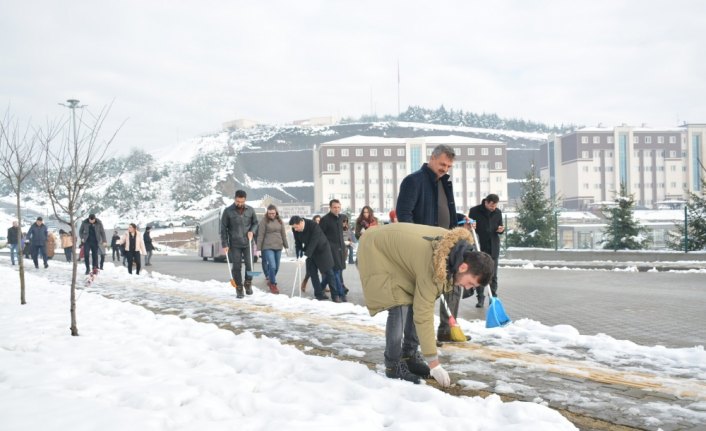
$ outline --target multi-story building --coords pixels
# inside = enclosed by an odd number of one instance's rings
[[[706,137],[706,124],[684,124],[685,133],[686,159],[686,167],[688,191],[695,193],[705,194],[706,190],[702,190],[702,183],[704,172],[706,165],[706,143],[703,138]]]
[[[540,175],[549,185],[547,193],[550,197],[558,197],[564,207],[571,209],[588,209],[594,204],[613,200],[624,182],[627,187],[628,194],[632,194],[638,206],[656,207],[658,202],[686,198],[689,190],[697,190],[690,178],[696,179],[698,170],[687,165],[687,160],[698,160],[704,152],[703,136],[706,129],[706,125],[688,126],[670,129],[655,129],[622,125],[611,128],[584,128],[556,138],[540,147]],[[694,142],[693,148],[687,148],[687,139]]]
[[[314,150],[315,211],[325,211],[330,199],[336,198],[341,201],[342,207],[357,214],[367,204],[380,216],[395,208],[401,180],[408,174],[419,169],[428,159],[435,146],[444,144],[453,148],[456,154],[453,167],[450,172],[453,182],[456,206],[459,211],[467,212],[470,207],[479,204],[482,198],[491,193],[497,194],[503,202],[507,202],[507,161],[506,146],[504,142],[449,135],[412,138],[391,138],[368,136],[355,136],[323,143]]]

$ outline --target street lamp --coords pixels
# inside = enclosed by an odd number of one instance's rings
[[[80,101],[76,99],[67,99],[67,104],[63,103],[58,103],[59,105],[67,107],[72,110],[72,114],[74,137],[74,144],[77,145],[77,132],[76,128],[75,109],[80,108],[87,106],[88,105],[78,105]]]

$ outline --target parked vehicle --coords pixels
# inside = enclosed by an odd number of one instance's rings
[[[221,216],[225,208],[221,208],[212,211],[202,218],[196,228],[196,234],[199,239],[199,255],[206,262],[210,257],[215,261],[226,261],[226,255],[221,243],[220,228],[221,230]],[[258,261],[256,254],[257,249],[256,245],[256,241],[253,241],[253,252],[252,254],[254,263]],[[264,214],[258,214],[258,218],[264,216]]]

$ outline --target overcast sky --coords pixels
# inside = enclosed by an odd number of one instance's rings
[[[706,122],[706,4],[703,0],[497,1],[269,1],[203,0],[197,1],[3,0],[0,10],[0,102],[19,118],[43,121],[69,112],[57,103],[74,97],[95,112],[115,99],[108,127],[128,119],[116,142],[116,152],[132,148],[159,149],[220,128],[223,122],[239,118],[280,123],[315,116],[348,116],[397,114],[397,66],[399,61],[402,111],[409,105],[493,113],[551,123],[672,126],[685,122]]]

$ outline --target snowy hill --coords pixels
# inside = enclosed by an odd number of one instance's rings
[[[539,145],[550,137],[548,133],[530,132],[448,125],[390,121],[382,122],[339,124],[325,127],[313,127],[286,125],[261,125],[245,129],[234,129],[191,139],[171,149],[150,154],[138,149],[126,157],[108,159],[98,166],[100,180],[92,187],[86,197],[85,211],[101,214],[106,226],[111,227],[118,221],[130,220],[143,224],[156,219],[172,219],[190,216],[198,219],[208,210],[230,204],[235,190],[244,188],[248,193],[248,200],[255,205],[268,195],[282,202],[313,202],[313,150],[319,143],[356,135],[395,137],[401,138],[450,134],[486,139],[502,140],[508,144],[508,178],[523,179],[531,161],[538,153]],[[29,180],[25,194],[28,207],[49,215],[49,203],[38,182]],[[519,183],[510,181],[510,198],[519,194]],[[10,192],[6,185],[0,185],[0,196],[8,196]]]

